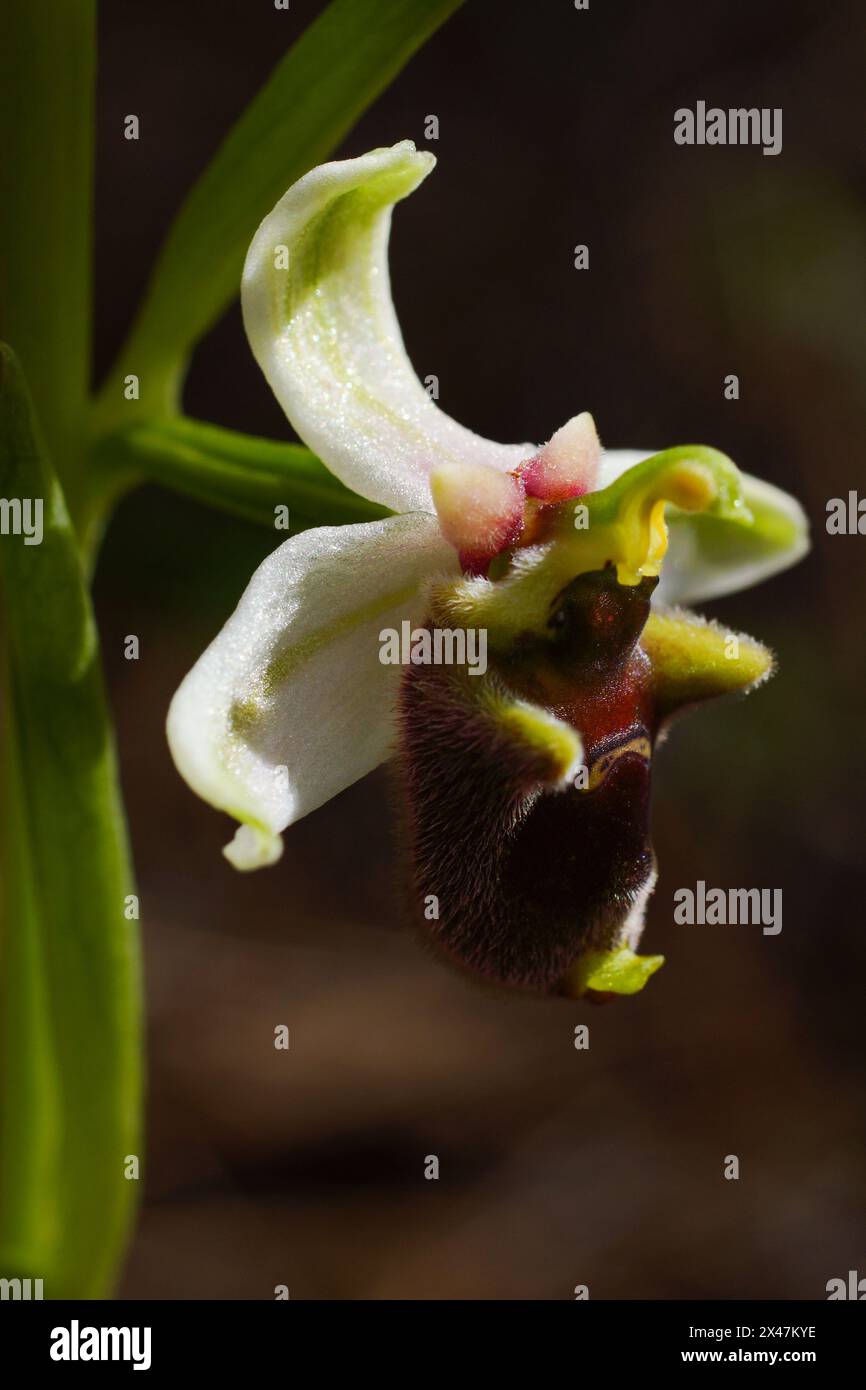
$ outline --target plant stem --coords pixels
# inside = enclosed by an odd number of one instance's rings
[[[97,476],[111,479],[118,491],[144,479],[154,481],[205,503],[274,529],[276,507],[288,506],[292,533],[313,526],[336,525],[374,520],[389,514],[387,509],[367,500],[345,487],[310,451],[299,445],[275,442],[182,417],[138,423],[100,441],[93,456]]]
[[[289,186],[312,167],[327,158],[366,108],[384,90],[414,54],[463,0],[333,0],[281,59],[189,193],[166,238],[136,320],[100,396],[97,409],[99,434],[125,425],[132,411],[140,417],[172,414],[178,407],[188,359],[194,346],[238,292],[244,256],[258,224]],[[133,404],[123,399],[123,379],[129,372],[140,376],[141,399]]]
[[[111,728],[102,687],[98,642],[70,510],[77,520],[89,514],[87,435],[91,335],[95,0],[4,0],[0,10],[0,298],[3,331],[26,366],[42,427],[40,434],[14,355],[0,351],[0,489],[5,497],[44,505],[44,538],[31,549],[20,535],[4,536],[0,550],[3,609],[3,915],[0,944],[0,1276],[44,1278],[46,1297],[102,1297],[111,1292],[140,1186],[124,1176],[125,1157],[140,1153],[141,1042],[137,926],[124,912],[133,887]]]
[[[127,1156],[140,1156],[141,1046],[137,914],[111,728],[102,683],[98,639],[77,544],[59,486],[49,463],[16,361],[8,349],[0,348],[0,489],[6,497],[39,498],[44,508],[41,543],[30,548],[21,535],[8,535],[0,547],[0,587],[4,604],[6,693],[3,723],[5,758],[3,873],[4,912],[0,948],[0,1268],[4,1276],[44,1278],[46,1297],[103,1297],[111,1290],[140,1187],[124,1173]]]
[[[83,483],[84,439],[91,356],[93,142],[96,0],[4,0],[0,10],[0,242],[0,336],[12,345],[27,377],[40,421],[72,511],[77,513]]]

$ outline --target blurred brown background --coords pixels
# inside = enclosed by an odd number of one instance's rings
[[[448,973],[398,927],[389,779],[380,771],[292,829],[279,867],[242,878],[220,856],[230,823],[196,800],[172,769],[162,730],[172,690],[228,614],[274,537],[151,488],[125,500],[107,541],[96,586],[141,892],[149,1013],[149,1144],[144,1209],[122,1289],[128,1297],[267,1298],[284,1282],[294,1298],[566,1298],[583,1282],[593,1297],[823,1297],[827,1279],[866,1266],[863,1189],[864,764],[863,701],[866,538],[826,536],[825,501],[864,485],[866,282],[862,100],[866,31],[860,6],[792,0],[594,0],[588,13],[563,0],[537,5],[470,0],[362,120],[340,155],[423,135],[426,115],[439,116],[438,171],[396,215],[392,260],[397,305],[418,373],[439,375],[443,408],[483,433],[502,440],[544,439],[571,414],[588,407],[612,447],[708,442],[801,497],[815,525],[815,552],[797,570],[710,609],[778,650],[780,676],[752,699],[705,711],[679,727],[656,763],[655,842],[662,870],[644,941],[669,960],[641,997],[605,1008],[493,998]],[[116,350],[172,211],[235,117],[320,5],[298,0],[283,14],[267,0],[115,0],[102,6],[97,261],[99,371]],[[290,437],[231,311],[196,354],[186,396],[189,413],[275,437]],[[784,108],[784,153],[773,159],[752,148],[677,148],[673,110],[696,103]],[[783,887],[784,931],[774,938],[751,926],[674,926],[672,892],[701,878],[711,885]],[[122,117],[141,116],[140,143],[123,140]],[[590,271],[572,269],[574,244],[590,245]],[[141,660],[123,660],[124,634],[140,635]],[[740,1155],[741,1180],[723,1180],[724,1155]],[[741,400],[723,400],[723,377],[740,375]],[[590,1051],[573,1049],[574,1026],[590,1023]],[[276,1024],[291,1027],[291,1051],[273,1050]],[[423,1180],[424,1155],[439,1155],[441,1180]]]

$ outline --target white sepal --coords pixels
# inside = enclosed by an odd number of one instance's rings
[[[178,769],[195,792],[242,823],[234,842],[224,851],[235,867],[246,869],[274,862],[281,850],[280,831],[379,765],[389,754],[393,738],[393,705],[401,668],[380,662],[380,630],[424,622],[427,577],[455,570],[455,552],[442,540],[434,517],[406,515],[363,524],[310,530],[286,541],[255,572],[233,615],[181,684],[168,713],[168,740]]]
[[[477,463],[511,470],[535,451],[532,445],[507,446],[490,442],[459,425],[439,409],[419,381],[406,354],[391,297],[387,250],[393,204],[413,191],[432,169],[436,159],[407,140],[393,147],[375,150],[357,159],[320,165],[291,187],[259,227],[246,258],[241,293],[245,328],[253,351],[287,417],[305,443],[352,490],[395,511],[432,510],[428,477],[432,468],[443,463]]]

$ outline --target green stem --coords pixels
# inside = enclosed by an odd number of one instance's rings
[[[311,452],[299,445],[279,443],[181,417],[158,422],[142,422],[101,440],[94,453],[96,474],[118,490],[147,479],[272,529],[277,524],[276,508],[288,506],[291,532],[315,526],[364,522],[388,515],[388,510],[348,490]]]
[[[46,944],[41,926],[34,866],[22,809],[26,803],[25,781],[17,735],[19,703],[8,654],[3,652],[3,787],[0,844],[3,848],[3,930],[0,936],[0,1241],[4,1277],[48,1277],[49,1285],[56,1266],[61,1216],[60,1182],[57,1167],[61,1118],[56,1045],[53,1037],[47,983]]]
[[[76,540],[56,477],[52,471],[15,357],[5,347],[0,350],[0,491],[4,497],[42,502],[42,534],[38,544],[28,545],[23,534],[8,534],[0,545],[0,574],[5,622],[6,701],[3,724],[5,759],[3,873],[4,909],[0,950],[0,1266],[4,1276],[43,1278],[46,1297],[101,1297],[109,1293],[129,1230],[139,1186],[125,1171],[128,1156],[140,1157],[141,1043],[137,916],[111,727],[102,684],[98,639]]]
[[[282,58],[190,192],[165,241],[135,323],[100,396],[97,421],[100,434],[122,426],[133,411],[138,415],[168,415],[178,409],[183,378],[191,349],[237,294],[245,253],[259,223],[286,189],[310,168],[328,158],[365,109],[386,88],[412,56],[463,0],[333,0]],[[123,399],[123,382],[128,373],[139,376],[141,392],[137,403]]]
[[[0,8],[0,288],[0,336],[13,345],[26,374],[50,452],[56,458],[69,505],[75,513],[83,483],[81,472],[90,366],[93,155],[95,55],[95,0],[4,0]]]

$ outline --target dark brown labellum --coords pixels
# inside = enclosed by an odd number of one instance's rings
[[[455,666],[409,666],[403,679],[400,702],[400,756],[407,799],[414,893],[418,916],[441,949],[455,962],[499,984],[552,993],[580,953],[619,945],[627,919],[652,878],[654,863],[649,830],[651,751],[656,730],[650,690],[651,667],[639,644],[655,580],[631,587],[618,584],[613,567],[579,576],[559,594],[543,633],[522,633],[510,652],[491,656],[490,671],[480,679]],[[502,714],[515,701],[527,702],[569,724],[582,736],[584,775],[568,785],[552,780],[541,733],[538,741],[519,738]]]

